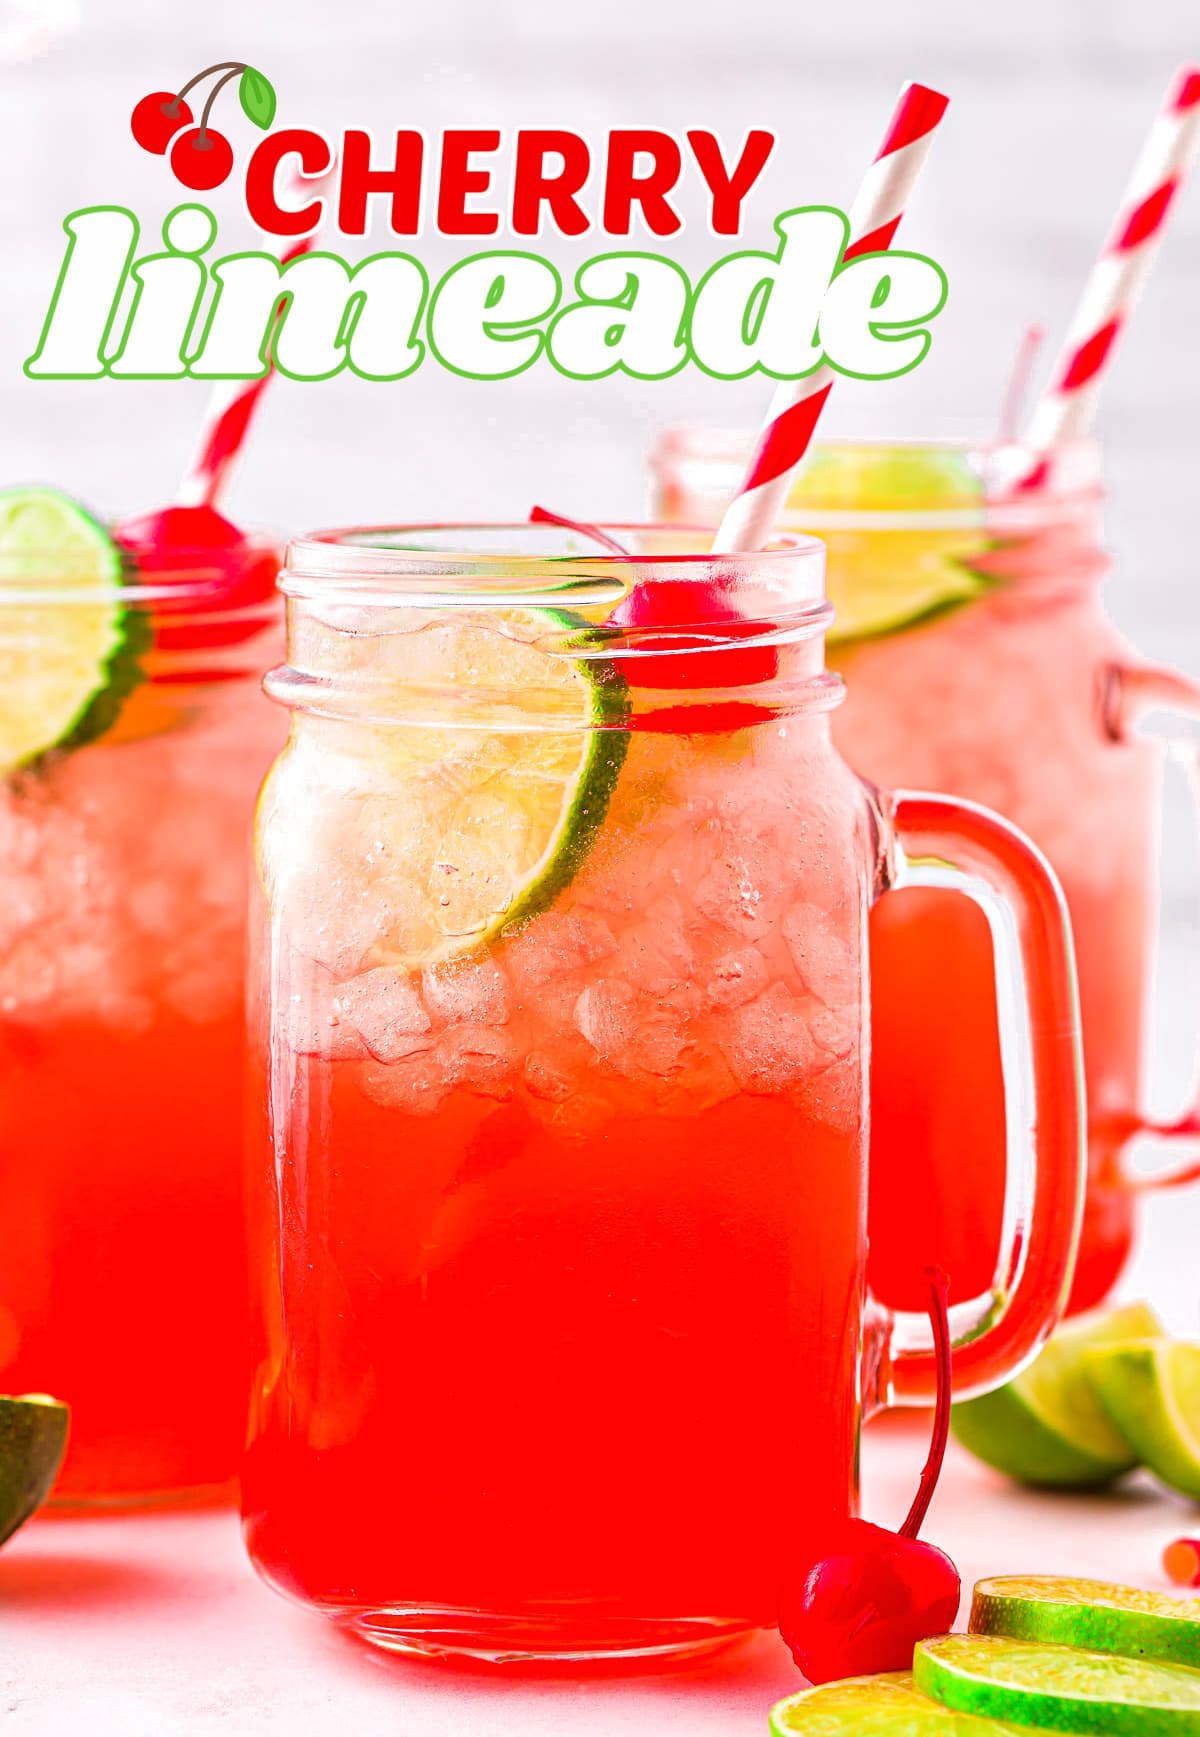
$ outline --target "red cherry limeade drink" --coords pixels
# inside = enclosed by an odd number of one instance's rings
[[[277,715],[258,691],[258,673],[275,649],[274,550],[258,543],[175,551],[138,568],[97,523],[61,495],[42,490],[0,494],[0,933],[0,1391],[49,1391],[72,1406],[71,1438],[56,1494],[75,1501],[135,1499],[227,1483],[235,1470],[244,1424],[245,1297],[239,1160],[246,847],[256,785],[279,739]]]
[[[795,715],[779,723],[767,704],[733,734],[700,702],[686,728],[622,728],[632,698],[614,665],[546,655],[598,617],[581,583],[584,607],[451,614],[443,628],[421,609],[333,609],[292,601],[291,670],[271,678],[278,695],[303,709],[306,677],[362,724],[295,710],[291,744],[263,794],[259,867],[273,897],[263,960],[275,1007],[266,1092],[274,1125],[258,1161],[257,1258],[272,1281],[243,1489],[249,1550],[280,1589],[332,1611],[351,1605],[371,1638],[489,1650],[676,1650],[773,1617],[788,1502],[769,1470],[777,1430],[789,1441],[789,1472],[816,1513],[845,1512],[854,1476],[864,1220],[863,926],[871,841],[862,789],[832,754],[824,709],[834,695],[811,675],[813,642],[796,648]],[[535,888],[527,924],[499,926],[527,879]],[[417,723],[373,728],[373,716],[411,713]]]
[[[290,744],[266,783],[259,816],[252,1229],[260,1343],[242,1495],[248,1550],[269,1582],[389,1647],[503,1656],[681,1652],[777,1619],[781,1573],[854,1505],[860,1406],[878,1387],[877,1360],[859,1369],[864,1325],[867,902],[886,884],[890,820],[831,748],[828,713],[840,690],[822,671],[819,545],[712,562],[679,532],[623,531],[641,556],[587,559],[594,546],[542,527],[362,533],[293,545],[288,566],[289,664],[268,677],[269,692],[293,709]],[[1065,1139],[1066,1214],[1040,1277],[1042,1321],[1054,1312],[1069,1258],[1078,1151]]]
[[[836,610],[827,655],[847,681],[848,699],[832,725],[838,746],[858,772],[889,786],[938,788],[994,808],[1016,822],[1045,851],[1065,890],[1075,937],[1082,1008],[1089,1119],[1089,1182],[1072,1307],[1089,1307],[1108,1293],[1130,1254],[1135,1196],[1122,1179],[1124,1147],[1142,1123],[1146,1023],[1156,907],[1156,865],[1162,748],[1130,730],[1139,662],[1102,611],[1099,460],[1091,447],[1069,455],[1058,493],[1003,503],[984,487],[988,458],[958,446],[834,444],[818,450],[791,496],[787,522],[818,534],[828,545],[828,591]],[[925,889],[907,891],[872,912],[873,986],[871,1284],[888,1304],[919,1307],[923,1267],[939,1248],[957,1300],[981,1292],[995,1268],[1004,1188],[1006,1133],[987,922],[967,901]],[[663,516],[713,521],[740,474],[739,450],[718,438],[682,434],[666,437],[656,459]]]

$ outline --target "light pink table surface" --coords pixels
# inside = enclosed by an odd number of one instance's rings
[[[0,1728],[6,1737],[272,1737],[375,1737],[661,1737],[665,1720],[691,1737],[763,1737],[772,1701],[801,1685],[778,1638],[762,1637],[702,1666],[673,1674],[588,1680],[523,1679],[392,1658],[377,1653],[265,1590],[249,1570],[232,1513],[212,1510],[87,1519],[54,1516],[33,1521],[0,1555]],[[966,1588],[982,1573],[1033,1571],[1084,1574],[1162,1588],[1159,1554],[1168,1538],[1200,1528],[1198,1510],[1141,1482],[1106,1497],[1059,1497],[1016,1491],[953,1449],[927,1531],[956,1558]],[[899,1523],[911,1495],[926,1446],[920,1419],[870,1431],[865,1458],[866,1513],[883,1523]]]

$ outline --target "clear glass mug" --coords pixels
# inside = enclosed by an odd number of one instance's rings
[[[1145,1112],[1146,1043],[1157,914],[1159,808],[1167,739],[1140,733],[1147,711],[1200,716],[1200,688],[1182,674],[1145,665],[1105,616],[1099,590],[1110,563],[1101,543],[1102,488],[1098,449],[1080,445],[1056,470],[1057,492],[1001,504],[987,498],[988,471],[1011,457],[948,442],[932,446],[835,441],[818,450],[793,492],[785,522],[827,542],[829,592],[836,610],[829,660],[848,682],[848,702],[833,720],[835,743],[856,771],[886,784],[920,784],[985,804],[1009,817],[1043,849],[1063,885],[1072,922],[1080,980],[1089,1124],[1089,1178],[1071,1309],[1091,1307],[1110,1292],[1130,1256],[1140,1191],[1195,1180],[1200,1110],[1164,1126]],[[890,901],[875,913],[871,1281],[884,1301],[914,1307],[923,1293],[922,1267],[935,1251],[950,1275],[953,1295],[972,1295],[993,1269],[1001,1233],[1007,1148],[986,927],[962,902],[927,890]],[[653,456],[656,508],[663,519],[714,523],[740,475],[745,449],[731,436],[684,429],[664,434]],[[1147,1176],[1131,1166],[1130,1142],[1148,1131],[1184,1148],[1179,1164]]]
[[[888,795],[860,783],[832,748],[828,722],[842,685],[823,671],[823,548],[789,537],[759,556],[709,556],[706,534],[623,527],[621,556],[548,526],[336,531],[292,544],[285,573],[290,651],[266,686],[292,713],[290,738],[259,805],[253,1065],[262,1109],[249,1162],[258,1359],[241,1490],[248,1551],[266,1581],[385,1647],[502,1659],[687,1653],[776,1620],[780,1573],[854,1507],[863,1405],[929,1401],[934,1380],[927,1320],[868,1307],[865,1286],[868,906],[898,886],[934,884],[968,896],[994,926],[1008,1085],[1027,1142],[1010,1187],[1005,1245],[982,1293],[953,1310],[956,1376],[963,1393],[997,1384],[1036,1349],[1065,1302],[1083,1177],[1077,1011],[1068,932],[1054,876],[1012,827],[981,810],[934,795]],[[664,608],[670,631],[644,625]]]
[[[60,746],[32,754],[47,672],[97,615],[96,591],[61,573],[61,554],[22,558],[19,575],[0,570],[0,654],[8,681],[2,733],[16,763],[0,769],[0,1392],[48,1391],[72,1406],[71,1435],[55,1498],[85,1503],[156,1499],[228,1484],[235,1474],[245,1423],[246,1294],[241,1185],[246,847],[257,789],[282,737],[278,713],[260,693],[261,670],[279,650],[280,608],[271,586],[278,548],[252,541],[243,553],[178,550],[142,583],[122,589],[117,651],[108,661],[99,692]],[[231,610],[219,602],[232,583],[267,599]]]

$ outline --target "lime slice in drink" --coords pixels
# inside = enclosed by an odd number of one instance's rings
[[[122,602],[123,568],[121,552],[99,523],[74,502],[49,488],[0,491],[0,593],[17,592],[20,600],[4,601],[4,632],[0,642],[0,774],[19,768],[53,747],[74,747],[96,738],[112,723],[128,690],[140,679],[134,642],[142,623]]]
[[[914,1657],[914,1682],[919,1689],[956,1711],[1054,1730],[1112,1734],[1116,1737],[1181,1737],[1200,1732],[1200,1672],[1178,1665],[992,1636],[952,1634],[917,1644]]]
[[[788,512],[802,528],[807,528],[806,511],[818,514],[811,528],[827,544],[827,590],[836,613],[828,638],[833,643],[889,633],[909,626],[989,590],[991,582],[971,569],[970,561],[992,547],[984,522],[982,482],[956,449],[846,444],[818,449],[803,469],[789,497]],[[825,521],[825,514],[897,515],[893,523],[864,521],[852,528]],[[920,514],[965,516],[965,523],[920,522]]]
[[[1091,1650],[1200,1666],[1200,1601],[1093,1580],[1035,1576],[1002,1576],[976,1582],[970,1618],[971,1632],[1082,1647]]]
[[[1081,1317],[1060,1328],[1025,1372],[997,1391],[953,1407],[952,1430],[958,1440],[987,1464],[1026,1484],[1073,1488],[1101,1487],[1139,1464],[1138,1453],[1097,1398],[1086,1368],[1087,1353],[1094,1347],[1161,1335],[1162,1327],[1146,1304],[1134,1305]]]
[[[341,905],[378,911],[377,933],[365,962],[417,969],[468,953],[551,904],[576,874],[603,823],[628,744],[626,685],[610,659],[581,656],[587,622],[565,611],[528,608],[480,611],[462,608],[419,614],[375,611],[358,633],[310,622],[315,667],[359,693],[368,692],[371,718],[395,718],[400,728],[355,722],[337,725],[324,761],[335,784],[341,748],[346,791],[337,829]],[[283,757],[264,789],[259,821],[279,802],[302,814],[310,774],[302,745]],[[296,864],[291,844],[274,863],[261,859],[269,881],[286,880]],[[322,915],[330,964],[338,953],[336,899]],[[295,822],[259,831],[295,841]]]
[[[879,1737],[1013,1737],[1015,1727],[955,1712],[913,1689],[911,1674],[846,1679],[800,1693],[779,1702],[771,1711],[769,1726],[772,1737]]]
[[[55,1479],[65,1451],[69,1417],[68,1408],[46,1395],[0,1396],[0,1545],[24,1523],[45,1499]]]
[[[1085,1375],[1116,1428],[1127,1438],[1140,1461],[1165,1484],[1200,1502],[1200,1345],[1152,1338],[1143,1342],[1099,1347],[1088,1352],[1084,1361]]]

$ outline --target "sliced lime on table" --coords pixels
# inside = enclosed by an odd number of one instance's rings
[[[112,723],[128,690],[140,679],[136,656],[141,620],[123,602],[123,558],[115,542],[94,518],[68,498],[50,489],[0,490],[0,599],[4,600],[3,632],[0,636],[0,776],[27,764],[52,747],[78,746],[100,735]]]
[[[1115,1427],[1127,1438],[1142,1464],[1149,1468],[1163,1483],[1196,1501],[1200,1501],[1200,1344],[1149,1339],[1144,1342],[1094,1348],[1087,1353],[1084,1366],[1091,1385]]]
[[[471,952],[551,904],[578,871],[603,823],[628,744],[626,687],[612,659],[578,656],[587,621],[560,610],[517,608],[482,612],[466,609],[438,611],[400,631],[352,633],[317,624],[316,668],[343,673],[348,687],[369,693],[370,717],[416,722],[417,728],[381,729],[367,722],[342,726],[362,815],[363,849],[341,852],[389,914],[390,932],[381,936],[372,961],[415,969]],[[264,790],[260,818],[283,794],[297,767],[286,756]],[[446,695],[455,694],[453,720],[447,724]]]
[[[779,1702],[770,1713],[771,1737],[1012,1737],[1015,1727],[953,1711],[915,1690],[909,1674],[849,1679],[806,1691]]]
[[[1036,1486],[1078,1488],[1101,1487],[1139,1464],[1139,1454],[1099,1400],[1089,1377],[1088,1354],[1096,1347],[1160,1336],[1163,1330],[1153,1311],[1141,1303],[1077,1318],[1058,1330],[1025,1372],[996,1391],[953,1407],[951,1428],[956,1438],[980,1459],[1017,1480]]]
[[[971,1632],[1082,1647],[1086,1649],[1200,1667],[1200,1601],[1093,1580],[1038,1576],[1002,1576],[976,1582],[970,1620]]]
[[[983,484],[961,453],[951,448],[835,444],[818,450],[802,469],[788,500],[788,514],[806,529],[806,512],[816,513],[811,529],[827,544],[827,590],[836,615],[828,636],[830,644],[877,636],[912,626],[942,610],[971,600],[992,587],[992,582],[973,570],[969,562],[993,546],[984,524]],[[964,523],[920,522],[920,515],[967,515]],[[867,514],[860,527],[848,528],[835,521],[838,514]],[[870,515],[897,515],[889,524]]]
[[[915,1687],[957,1711],[1057,1731],[1108,1734],[1118,1737],[1184,1737],[1200,1733],[1200,1672],[1178,1665],[992,1636],[951,1634],[917,1644],[914,1657]]]
[[[60,1467],[66,1446],[69,1415],[67,1407],[43,1394],[18,1396],[0,1396],[0,1545],[28,1519],[48,1494]]]

